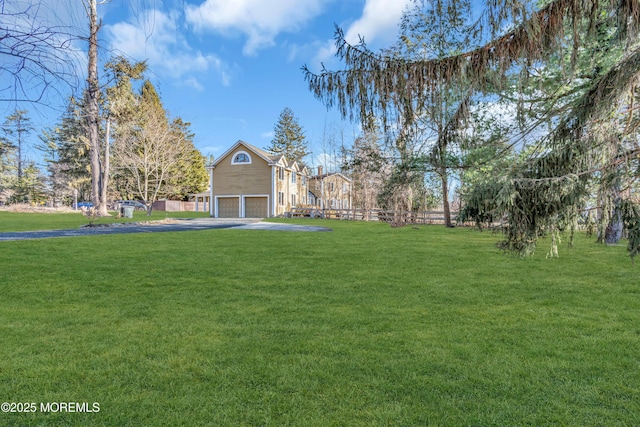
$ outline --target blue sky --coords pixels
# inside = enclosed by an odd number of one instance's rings
[[[113,0],[97,7],[103,25],[100,32],[101,62],[107,61],[111,55],[121,54],[132,60],[146,60],[149,67],[148,76],[156,87],[169,114],[192,123],[196,147],[206,154],[220,155],[239,138],[259,147],[269,146],[279,113],[286,107],[291,108],[304,129],[315,156],[307,160],[314,166],[318,164],[329,139],[338,139],[341,128],[347,143],[353,141],[354,125],[349,123],[341,124],[337,112],[327,110],[308,90],[301,68],[304,64],[319,72],[322,62],[330,69],[341,68],[334,55],[333,39],[335,24],[343,28],[349,41],[356,43],[360,34],[370,47],[377,50],[395,42],[402,13],[410,0],[142,0]],[[39,14],[50,22],[68,26],[81,34],[88,26],[81,0],[41,0],[45,6]],[[61,97],[59,104],[33,112],[30,104],[19,107],[29,110],[35,121],[51,127],[59,117],[64,104]],[[76,49],[86,52],[86,45],[78,41]],[[10,109],[6,104],[1,111],[5,117]],[[84,76],[83,63],[81,59],[78,72]],[[14,0],[19,3],[36,0]]]
[[[259,147],[267,147],[271,141],[273,128],[281,111],[286,107],[291,108],[304,129],[315,156],[308,161],[316,164],[329,139],[341,126],[352,141],[353,124],[341,125],[339,116],[316,100],[308,89],[301,70],[303,63],[318,72],[322,63],[331,68],[338,69],[333,46],[334,23],[342,26],[351,42],[356,42],[361,34],[373,49],[387,46],[395,41],[401,14],[408,0],[189,0],[163,3],[146,2],[123,8],[121,2],[115,1],[102,7],[100,12],[104,20],[103,39],[110,49],[120,52],[133,59],[148,61],[151,79],[157,87],[170,114],[191,122],[196,136],[195,145],[205,154],[219,155],[240,138]]]

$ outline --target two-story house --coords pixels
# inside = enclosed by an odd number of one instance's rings
[[[306,167],[300,167],[297,162],[288,160],[283,155],[273,155],[264,150],[251,145],[243,141],[238,141],[209,167],[210,179],[209,199],[214,201],[209,204],[211,216],[219,218],[258,218],[280,216],[294,207],[308,203],[308,172]]]
[[[323,173],[323,167],[319,166],[317,175],[309,177],[309,199],[308,203],[321,209],[351,209],[352,203],[352,181],[348,178],[340,173]]]

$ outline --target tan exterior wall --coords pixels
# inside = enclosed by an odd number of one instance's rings
[[[304,180],[302,175],[298,176],[297,184],[298,202],[298,206],[304,206],[308,205],[308,177],[304,177]]]
[[[295,195],[295,207],[307,204],[308,178],[307,176],[303,181],[302,173],[296,172],[289,170],[284,170],[284,179],[280,179],[278,171],[276,174],[276,192],[275,199],[277,215],[282,215],[286,212],[290,211],[293,206],[294,208],[292,195]],[[296,176],[296,182],[292,183],[292,176],[295,172]],[[282,192],[282,196],[278,195]]]
[[[280,179],[280,172],[278,167],[276,175],[276,185],[277,197],[276,201],[277,205],[277,215],[282,215],[291,209],[291,193],[292,185],[290,181],[291,179],[291,172],[284,169],[284,175],[283,179]],[[284,193],[281,197],[279,193]]]
[[[271,168],[262,158],[246,149],[240,147],[219,163],[213,170],[214,178],[214,192],[216,196],[223,195],[266,194],[271,194]],[[234,155],[239,151],[244,151],[250,153],[252,164],[231,164]]]
[[[287,179],[288,175],[286,169],[284,172],[284,179],[280,179],[280,167],[276,168],[275,180],[276,192],[274,201],[276,208],[276,215],[282,215],[290,209],[290,200],[288,200],[289,191],[289,187]]]

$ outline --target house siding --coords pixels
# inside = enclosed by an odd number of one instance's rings
[[[309,178],[309,190],[317,197],[316,206],[328,209],[346,209],[351,208],[351,182],[340,174],[327,174],[329,175],[316,176]]]
[[[216,195],[233,194],[270,194],[271,190],[270,175],[270,168],[266,162],[256,154],[251,153],[252,164],[231,164],[231,160],[237,151],[249,151],[243,147],[235,150],[218,164],[214,170],[214,188]]]
[[[282,200],[278,196],[276,199],[276,215],[282,215],[286,212],[289,211],[291,207],[290,202],[290,181],[290,172],[285,169],[283,179],[280,179],[280,169],[283,167],[279,165],[276,169],[276,196],[279,193],[283,193]]]

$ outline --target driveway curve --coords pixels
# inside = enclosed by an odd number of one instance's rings
[[[55,238],[113,234],[190,231],[200,230],[232,228],[254,230],[265,230],[307,232],[333,231],[326,227],[264,222],[259,219],[246,219],[194,218],[192,219],[177,219],[170,222],[126,223],[114,224],[107,226],[83,227],[75,229],[14,232],[6,232],[0,233],[0,241],[28,240],[33,239]]]

